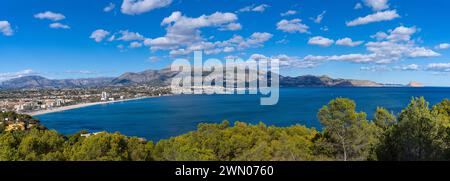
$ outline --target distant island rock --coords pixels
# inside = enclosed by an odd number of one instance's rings
[[[419,82],[411,81],[410,84],[409,82],[407,86],[410,87],[424,87],[424,85],[423,84]]]
[[[140,85],[163,86],[169,86],[172,78],[179,73],[172,70],[165,68],[167,69],[155,70],[148,70],[141,72],[133,73],[135,72],[128,72],[114,78],[95,78],[73,79],[50,79],[40,76],[26,76],[5,81],[0,84],[0,89],[19,89],[42,88],[83,88],[94,87],[117,86]],[[280,76],[280,86],[283,87],[383,87],[387,86],[392,87],[392,85],[387,85],[371,81],[365,80],[341,79],[335,79],[325,76],[304,75],[302,76],[293,77],[287,76]],[[418,84],[410,84],[414,86]]]

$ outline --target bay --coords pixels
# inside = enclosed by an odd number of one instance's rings
[[[391,87],[393,88],[281,88],[279,103],[273,106],[260,106],[260,95],[187,95],[167,96],[92,106],[37,116],[45,126],[64,134],[72,134],[82,130],[93,132],[104,131],[113,132],[117,131],[125,135],[141,137],[155,141],[165,139],[195,130],[198,123],[219,123],[226,119],[231,122],[240,121],[255,124],[262,122],[268,125],[287,126],[299,124],[322,129],[316,117],[318,110],[334,98],[341,97],[353,99],[357,104],[357,110],[366,112],[370,120],[377,106],[384,107],[397,114],[408,104],[412,97],[423,96],[432,104],[436,104],[446,98],[450,98],[450,88],[427,87],[421,88]]]

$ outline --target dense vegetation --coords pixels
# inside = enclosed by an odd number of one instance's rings
[[[102,133],[85,137],[81,133],[65,136],[39,126],[23,131],[4,131],[0,126],[0,160],[124,160],[141,161],[164,160],[253,160],[257,161],[268,160],[414,160],[450,160],[450,100],[445,100],[431,108],[424,98],[413,98],[407,107],[397,115],[392,114],[384,108],[378,108],[374,114],[373,120],[368,120],[365,112],[357,112],[355,103],[351,100],[343,98],[337,98],[319,110],[318,118],[324,127],[321,131],[299,125],[284,127],[267,126],[262,123],[255,125],[237,122],[232,126],[226,121],[220,124],[199,124],[197,130],[189,133],[154,143],[133,137],[129,137],[116,133]],[[3,112],[2,118],[8,114]]]

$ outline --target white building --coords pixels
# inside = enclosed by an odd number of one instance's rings
[[[102,92],[101,99],[101,101],[107,101],[108,100],[108,96],[107,92]]]

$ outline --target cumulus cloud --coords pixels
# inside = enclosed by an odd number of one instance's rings
[[[11,36],[13,35],[13,31],[9,22],[7,21],[0,21],[0,31],[3,35],[7,36]]]
[[[285,32],[292,33],[298,32],[301,33],[308,33],[308,31],[309,27],[307,25],[303,24],[301,19],[295,19],[289,20],[283,19],[277,23],[277,29]]]
[[[159,50],[170,50],[169,54],[173,56],[189,54],[193,51],[199,50],[203,50],[205,54],[215,54],[223,52],[230,52],[247,48],[262,46],[262,44],[273,36],[271,33],[257,32],[253,33],[250,37],[246,38],[236,35],[229,40],[223,41],[210,42],[201,35],[201,28],[214,27],[221,31],[232,30],[237,30],[241,28],[241,26],[237,21],[238,19],[235,13],[226,13],[218,12],[208,15],[203,15],[195,18],[184,16],[181,12],[177,11],[162,20],[161,25],[166,27],[166,35],[161,37],[153,38],[147,38],[144,40],[144,44],[154,51]]]
[[[222,31],[228,31],[226,30],[233,31],[234,31],[242,29],[242,27],[240,23],[232,23],[228,24],[218,29]]]
[[[388,0],[363,0],[364,4],[369,7],[372,8],[373,11],[379,11],[384,10],[389,8]]]
[[[450,63],[431,63],[427,65],[426,70],[438,72],[450,72]]]
[[[98,29],[93,32],[91,34],[90,38],[95,40],[96,42],[100,42],[104,40],[104,39],[111,33],[107,31],[102,29]]]
[[[400,26],[392,30],[389,31],[390,33],[386,38],[389,40],[397,42],[400,41],[406,41],[410,40],[412,35],[417,32],[417,28],[415,27],[410,27]]]
[[[103,11],[105,12],[109,12],[115,9],[115,4],[114,3],[110,3],[105,7],[104,7]]]
[[[271,7],[269,5],[263,4],[258,6],[257,6],[252,9],[252,11],[259,12],[264,12],[266,8]]]
[[[375,65],[373,66],[366,66],[360,67],[360,70],[363,71],[378,72],[384,72],[393,70],[389,67],[385,65]]]
[[[40,19],[49,19],[47,20],[57,21],[62,20],[66,18],[63,14],[51,12],[52,11],[47,11],[45,12],[39,13],[34,15],[35,18]]]
[[[262,5],[254,6],[256,5],[247,6],[238,10],[237,12],[263,12],[267,9],[266,8],[270,7],[269,5],[265,4],[260,4]]]
[[[326,11],[324,11],[316,17],[314,18],[309,18],[314,22],[318,24],[320,24],[323,19],[325,14],[326,14]]]
[[[131,42],[129,46],[131,48],[138,48],[142,47],[143,44],[141,42],[133,41],[135,42]]]
[[[129,41],[140,40],[144,40],[144,36],[136,32],[131,32],[128,30],[122,30],[117,33],[117,34],[121,35],[116,39],[115,40],[115,36],[110,39],[110,41],[114,40]]]
[[[347,26],[354,26],[363,25],[376,22],[389,21],[398,18],[400,18],[400,15],[398,15],[396,10],[386,10],[388,11],[383,11],[377,12],[373,14],[368,15],[364,17],[360,17],[354,20],[347,22],[346,23]]]
[[[272,61],[276,61],[279,63],[280,67],[289,68],[312,68],[317,66],[321,63],[317,61],[313,61],[305,60],[300,57],[294,56],[290,56],[285,54],[281,54],[272,56],[268,56],[260,54],[253,54],[248,58],[257,61],[261,60]]]
[[[409,64],[411,65],[406,65],[399,67],[400,70],[405,71],[416,71],[420,70],[420,66],[416,64]]]
[[[336,41],[337,46],[338,45],[345,46],[353,47],[361,45],[361,44],[365,42],[363,41],[354,41],[350,38],[342,38],[344,39],[340,39]]]
[[[152,10],[165,7],[170,5],[172,2],[172,0],[123,0],[123,2],[121,6],[121,12],[128,15],[136,15],[151,11]]]
[[[446,49],[450,48],[450,44],[448,43],[442,43],[440,44],[435,46],[435,49]]]
[[[285,16],[289,16],[297,14],[298,12],[294,10],[289,10],[285,12],[280,14],[280,15],[284,17]]]
[[[334,40],[320,36],[316,36],[311,38],[310,38],[308,42],[308,44],[313,45],[317,45],[325,47],[331,46],[334,42]]]
[[[384,32],[377,32],[376,34],[372,35],[371,34],[371,38],[373,38],[377,40],[382,40],[388,37],[388,36],[389,35]]]
[[[223,52],[232,52],[236,50],[244,50],[250,48],[254,48],[263,46],[264,42],[265,42],[272,38],[272,34],[264,32],[256,32],[247,38],[237,35],[235,35],[230,39],[223,41],[210,42],[202,41],[195,43],[189,45],[184,48],[172,49],[169,53],[171,56],[184,55],[194,52],[193,51],[203,50],[205,54],[215,54]]]
[[[413,27],[406,27],[400,26],[393,30],[388,31],[389,33],[385,38],[380,40],[376,41],[369,42],[365,44],[368,53],[359,53],[342,55],[320,56],[307,55],[304,59],[315,61],[345,61],[359,63],[368,63],[387,64],[396,61],[405,59],[433,57],[440,56],[440,54],[430,49],[416,45],[415,41],[411,40],[412,33],[416,33],[417,28]],[[318,40],[321,38],[317,38]]]
[[[421,70],[421,67],[419,65],[415,64],[411,64],[407,65],[402,65],[398,66],[390,67],[386,65],[382,65],[366,66],[360,68],[361,71],[381,72],[392,71],[417,71]]]
[[[64,24],[58,23],[52,23],[48,26],[51,28],[56,29],[70,29],[70,26]]]

